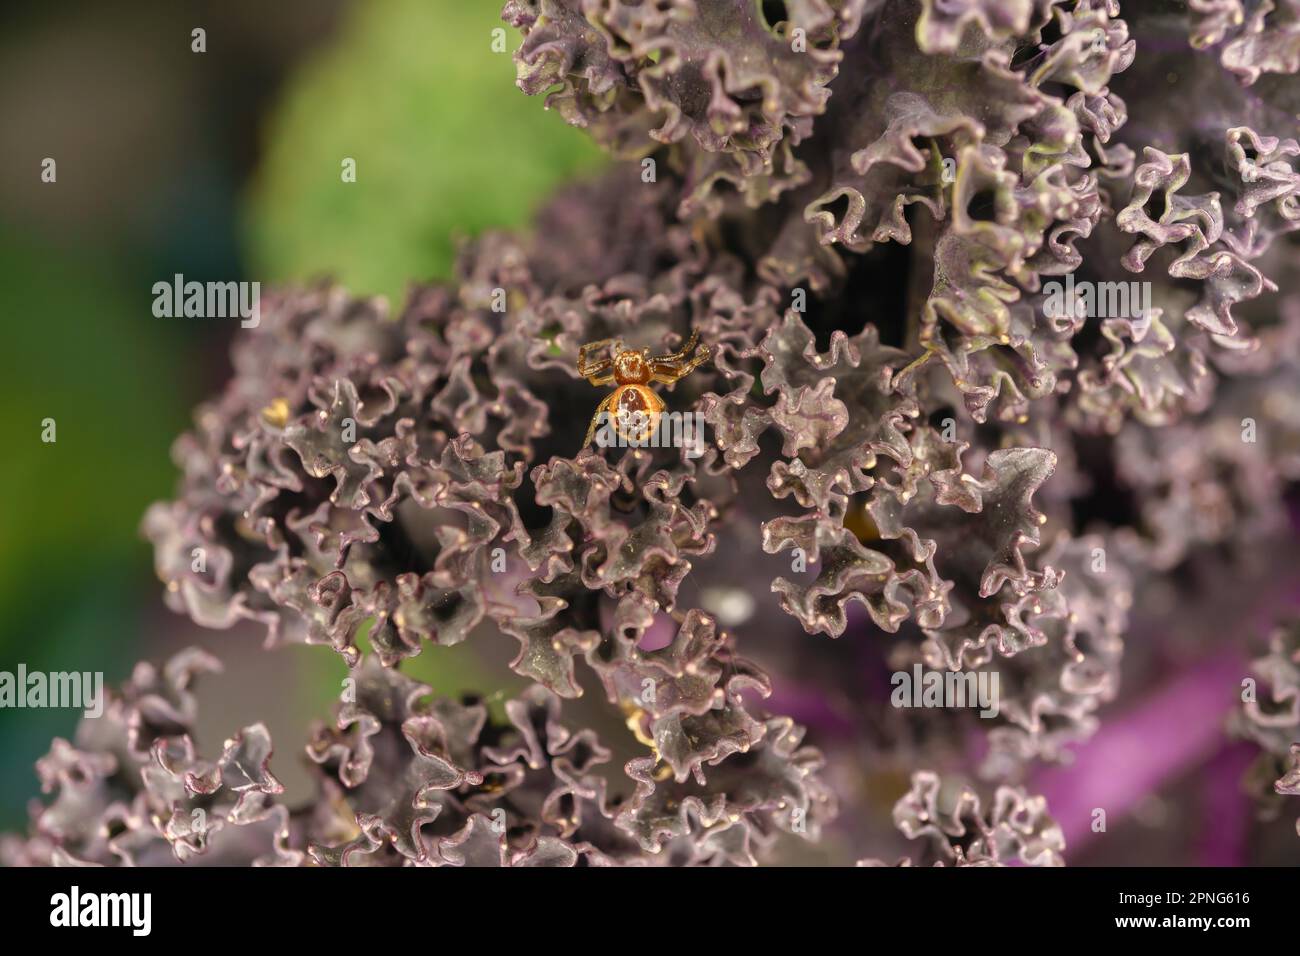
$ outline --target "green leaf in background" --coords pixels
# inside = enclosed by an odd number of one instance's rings
[[[7,440],[0,484],[0,606],[6,610],[5,645],[21,638],[11,627],[16,615],[36,606],[35,595],[47,596],[45,616],[66,608],[81,580],[132,559],[150,579],[149,550],[137,530],[147,504],[169,494],[177,479],[168,448],[187,422],[190,399],[180,383],[178,331],[151,315],[148,287],[142,280],[134,288],[109,264],[74,252],[39,248],[32,241],[0,232],[0,313],[6,317],[6,352],[19,359],[7,371],[0,418]],[[42,442],[42,420],[55,419],[57,442]]]
[[[0,314],[5,318],[5,387],[0,394],[0,429],[6,437],[0,475],[0,669],[12,671],[20,661],[34,670],[104,671],[107,682],[123,680],[140,651],[139,603],[146,594],[152,606],[161,604],[161,588],[153,578],[149,549],[136,530],[147,504],[170,493],[177,477],[167,449],[186,421],[189,398],[182,386],[179,330],[151,316],[147,283],[130,281],[114,261],[81,251],[44,246],[30,236],[0,226]],[[23,826],[25,800],[36,791],[34,761],[48,750],[53,736],[71,737],[79,715],[73,710],[0,708],[0,749],[6,764],[0,778],[0,829]],[[55,419],[56,442],[42,442],[42,420]]]
[[[382,293],[399,302],[409,281],[449,276],[457,237],[489,228],[522,225],[557,184],[598,167],[602,156],[583,134],[544,109],[541,97],[525,97],[514,85],[514,65],[509,52],[493,53],[493,29],[504,28],[507,52],[518,43],[515,31],[500,20],[500,0],[434,3],[423,0],[368,0],[353,6],[335,44],[297,73],[265,135],[266,155],[250,199],[246,229],[255,277],[271,280],[305,280],[328,274],[359,294]],[[356,183],[342,182],[343,159],[356,161]]]

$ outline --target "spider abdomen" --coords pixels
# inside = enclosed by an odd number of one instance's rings
[[[608,400],[614,415],[616,431],[626,440],[640,442],[648,440],[654,433],[665,403],[649,387],[639,384],[626,384],[618,387]]]

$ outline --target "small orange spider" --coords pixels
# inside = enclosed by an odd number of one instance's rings
[[[605,339],[585,344],[580,348],[577,363],[577,371],[592,384],[599,386],[614,384],[619,386],[599,404],[592,419],[583,447],[590,445],[602,413],[612,414],[618,434],[630,443],[641,444],[654,434],[666,403],[647,386],[652,383],[674,384],[709,358],[711,349],[702,345],[693,357],[687,358],[698,344],[698,332],[693,332],[683,349],[668,355],[651,358],[649,348],[638,350],[624,349],[617,339]],[[601,348],[611,343],[615,344],[612,356],[593,362],[586,360],[590,350]]]

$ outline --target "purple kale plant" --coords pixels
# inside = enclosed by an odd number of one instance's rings
[[[621,160],[599,178],[561,190],[525,234],[486,234],[463,248],[455,282],[413,286],[400,312],[329,286],[283,289],[263,303],[261,326],[239,333],[232,380],[175,446],[180,490],[143,519],[169,607],[212,629],[255,621],[268,644],[326,644],[351,668],[343,700],[307,741],[316,797],[289,805],[269,765],[271,738],[259,723],[199,757],[192,680],[218,663],[197,650],[137,670],[107,708],[37,766],[48,801],[35,808],[29,836],[0,843],[6,863],[382,865],[712,865],[802,861],[961,865],[1060,865],[1090,822],[1086,808],[1053,815],[1079,747],[1107,748],[1107,720],[1171,727],[1170,738],[1145,741],[1168,779],[1195,756],[1172,713],[1206,685],[1233,698],[1294,577],[1294,507],[1300,471],[1300,0],[1120,3],[1092,0],[509,0],[502,17],[520,33],[516,83]],[[662,393],[669,408],[703,415],[707,449],[581,447],[599,392],[577,373],[579,348],[594,340],[671,353],[697,334],[711,359]],[[1231,726],[1259,747],[1258,795],[1300,795],[1300,630],[1279,630]],[[893,706],[890,676],[919,667],[945,675],[997,676],[997,712]],[[403,662],[466,641],[500,682],[448,700],[403,672]],[[1233,598],[1252,607],[1223,627],[1222,648],[1199,648],[1184,623]],[[1119,788],[1114,813],[1141,797]]]

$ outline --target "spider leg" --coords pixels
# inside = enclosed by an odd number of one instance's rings
[[[615,341],[615,339],[609,338],[588,343],[580,347],[577,362],[577,370],[579,374],[590,379],[592,375],[597,375],[610,369],[613,364],[612,358],[606,358],[591,363],[587,362],[587,356],[591,350],[602,348]]]
[[[616,393],[611,393],[611,395],[606,397],[597,407],[590,423],[588,431],[582,447],[585,448],[591,445],[592,441],[602,413],[606,412],[611,400]]]
[[[688,374],[710,358],[711,350],[705,345],[699,350],[695,356],[685,363],[670,362],[663,359],[656,359],[650,363],[653,382],[664,384],[673,384]]]
[[[692,331],[689,339],[683,347],[676,352],[654,358],[651,362],[660,363],[676,363],[682,361],[694,350],[699,338],[698,331]]]

